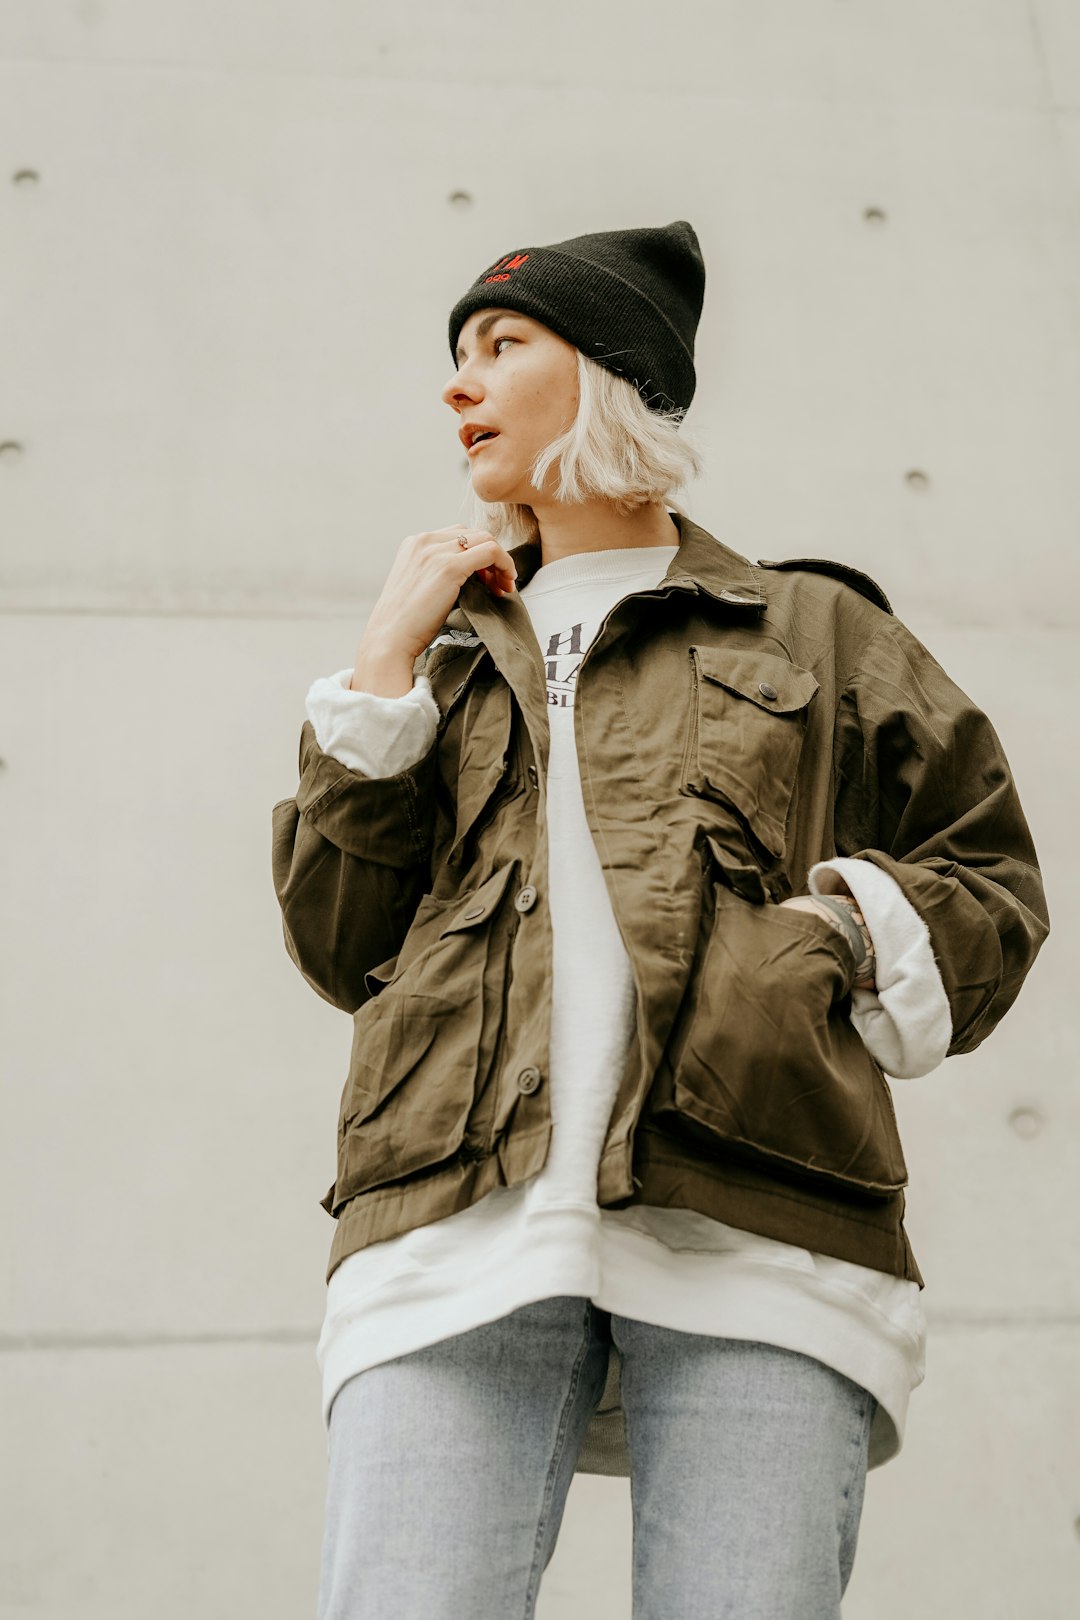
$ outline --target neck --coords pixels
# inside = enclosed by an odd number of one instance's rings
[[[571,505],[564,503],[535,503],[532,508],[540,529],[541,565],[581,552],[680,544],[680,535],[674,520],[663,502],[648,503],[629,515],[618,513],[609,502],[598,500]]]

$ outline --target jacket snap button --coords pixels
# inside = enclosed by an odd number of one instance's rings
[[[534,786],[538,785],[538,774],[536,764],[530,763],[527,768],[529,778]]]
[[[518,1078],[518,1090],[524,1094],[531,1094],[537,1090],[541,1082],[540,1072],[537,1068],[530,1066],[521,1071]]]
[[[525,912],[532,908],[535,902],[537,892],[535,886],[527,885],[520,890],[515,899],[516,908],[521,912]]]
[[[765,682],[761,682],[758,686],[758,690],[761,695],[768,700],[776,700],[779,694],[776,688],[771,683]]]
[[[463,921],[473,920],[484,915],[484,906],[477,906],[469,909],[463,915]]]

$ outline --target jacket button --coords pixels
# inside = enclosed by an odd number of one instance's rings
[[[761,682],[758,686],[758,690],[761,695],[768,700],[772,701],[777,699],[779,694],[776,688],[771,683],[765,682]]]
[[[535,903],[537,892],[535,886],[527,885],[518,891],[515,900],[515,907],[522,912],[527,912]]]
[[[477,906],[469,909],[463,915],[463,921],[473,920],[480,917],[484,914],[484,906]]]
[[[527,768],[528,775],[534,787],[538,785],[538,774],[536,764],[530,763]]]
[[[526,1094],[534,1093],[538,1088],[541,1082],[541,1074],[537,1068],[530,1066],[521,1071],[518,1078],[518,1088],[521,1093]]]

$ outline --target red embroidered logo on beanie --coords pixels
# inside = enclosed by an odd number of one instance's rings
[[[521,267],[529,257],[529,253],[519,253],[507,255],[493,266],[492,273],[485,277],[483,284],[496,281],[503,282],[510,280],[509,272]]]

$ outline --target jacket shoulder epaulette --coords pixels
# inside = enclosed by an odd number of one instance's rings
[[[892,614],[891,604],[882,588],[867,574],[848,565],[827,559],[815,558],[795,558],[782,561],[759,560],[757,566],[764,568],[793,571],[809,571],[831,576],[850,586],[887,613]]]

